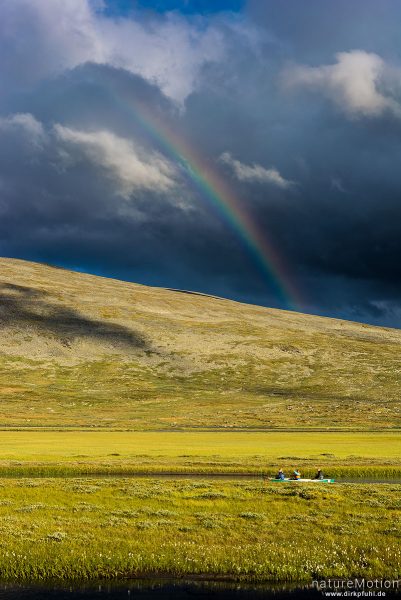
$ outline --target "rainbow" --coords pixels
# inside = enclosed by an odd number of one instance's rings
[[[289,310],[299,310],[304,302],[282,258],[264,232],[262,233],[225,181],[192,147],[163,121],[154,114],[143,104],[132,98],[126,98],[123,104],[120,96],[112,95],[124,111],[128,110],[130,115],[151,138],[156,141],[159,147],[179,164],[201,192],[203,197],[209,204],[230,227],[243,242],[261,271],[274,286],[281,299]]]

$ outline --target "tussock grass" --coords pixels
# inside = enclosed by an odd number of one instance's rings
[[[242,467],[231,467],[206,464],[202,466],[183,466],[160,464],[155,463],[151,465],[126,466],[72,465],[41,465],[35,464],[16,466],[1,466],[0,471],[0,477],[12,477],[16,478],[23,477],[37,478],[44,477],[60,478],[86,476],[98,476],[127,477],[159,475],[163,476],[186,475],[207,476],[220,475],[225,476],[234,475],[240,475],[265,479],[275,476],[277,470],[274,464],[258,467],[246,465]],[[377,480],[382,481],[396,479],[401,479],[401,466],[397,465],[391,466],[369,466],[365,465],[355,466],[335,466],[328,464],[323,471],[327,477],[338,479],[365,480]],[[316,474],[316,469],[308,467],[302,469],[302,477],[311,478]],[[284,470],[291,474],[293,465],[284,466]]]
[[[211,577],[224,576],[234,579],[252,581],[309,581],[313,578],[342,577],[399,578],[401,559],[401,505],[398,485],[355,485],[317,486],[247,482],[174,481],[122,479],[80,479],[73,480],[0,480],[2,500],[0,504],[0,572],[3,579],[14,581],[32,580],[117,578],[161,573],[173,576],[200,574]]]

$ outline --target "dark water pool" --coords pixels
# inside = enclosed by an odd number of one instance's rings
[[[330,597],[313,588],[287,585],[263,585],[241,584],[218,582],[172,580],[144,581],[137,580],[115,583],[70,584],[49,586],[0,585],[0,600],[168,600],[309,600]],[[375,597],[387,598],[400,597],[395,591],[385,591],[376,590]],[[366,590],[365,597],[372,597],[375,592]]]
[[[177,581],[140,581],[136,580],[115,584],[106,583],[90,584],[72,584],[48,586],[29,586],[1,585],[0,590],[0,600],[161,600],[288,600],[305,600],[322,598],[321,593],[314,589],[288,586],[238,584],[219,582]]]

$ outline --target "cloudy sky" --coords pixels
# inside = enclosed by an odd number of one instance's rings
[[[400,42],[401,2],[390,0],[2,0],[0,8],[0,255],[47,262],[98,274],[167,287],[197,290],[255,303],[399,327],[401,323],[401,67]]]

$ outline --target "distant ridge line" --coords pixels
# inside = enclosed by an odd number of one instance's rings
[[[195,295],[207,297],[222,300],[228,300],[228,298],[196,291],[187,290],[175,288],[170,288],[168,287],[163,289],[169,291],[182,293],[191,295]]]

